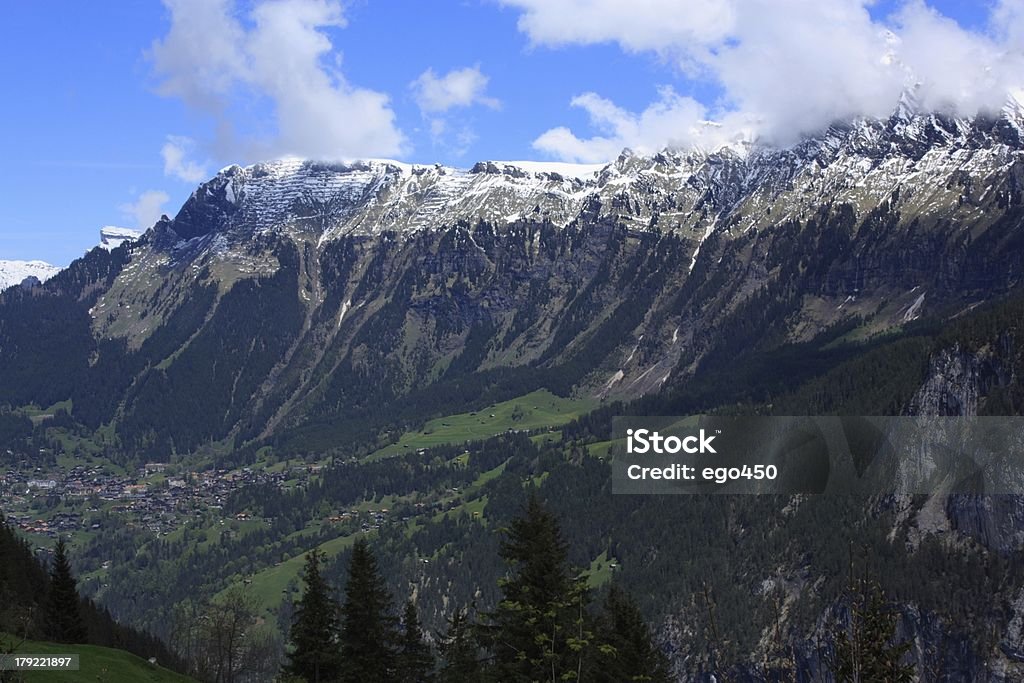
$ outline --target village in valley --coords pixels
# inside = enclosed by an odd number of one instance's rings
[[[79,465],[68,469],[31,467],[23,463],[21,467],[10,468],[0,474],[0,506],[5,511],[8,523],[26,533],[51,537],[80,531],[99,530],[101,523],[98,519],[102,512],[118,513],[129,523],[140,526],[157,535],[169,534],[201,511],[220,509],[232,493],[248,485],[267,483],[283,484],[290,474],[247,468],[236,470],[212,470],[196,473],[177,473],[177,468],[166,463],[149,463],[130,474],[116,474],[102,464]],[[296,467],[304,471],[319,466]]]

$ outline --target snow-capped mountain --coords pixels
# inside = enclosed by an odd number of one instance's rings
[[[625,222],[636,229],[701,236],[725,224],[743,229],[762,227],[790,217],[805,216],[823,203],[847,202],[855,206],[872,206],[894,194],[901,209],[915,214],[944,213],[959,196],[957,177],[983,175],[975,185],[987,186],[988,177],[1019,163],[1024,123],[1021,106],[1013,99],[997,117],[954,118],[916,112],[913,98],[907,95],[889,120],[861,120],[832,128],[787,150],[748,143],[726,147],[710,153],[670,151],[644,157],[627,151],[609,165],[548,164],[535,162],[480,162],[469,170],[383,161],[331,164],[292,160],[228,167],[198,189],[170,226],[181,241],[215,233],[227,238],[209,246],[218,248],[254,234],[280,233],[313,237],[319,245],[346,235],[404,234],[483,220],[499,228],[521,221],[546,221],[561,228],[579,217],[586,207],[599,206],[597,214]],[[969,201],[958,213],[969,219],[972,210]]]
[[[384,160],[337,164],[289,160],[257,164],[249,167],[229,166],[194,193],[173,227],[178,236],[188,240],[204,230],[188,209],[199,204],[204,205],[203,218],[211,208],[223,215],[222,231],[250,234],[282,231],[316,235],[321,243],[346,235],[373,235],[389,231],[408,232],[482,220],[506,223],[522,218],[546,218],[563,225],[573,218],[594,188],[601,165],[548,164],[537,162],[482,162],[467,170],[441,166],[424,166]]]
[[[485,161],[466,169],[375,160],[340,165],[290,160],[226,168],[198,187],[178,212],[139,237],[115,230],[102,240],[131,239],[118,249],[92,250],[57,279],[30,291],[12,290],[0,297],[0,406],[68,404],[76,431],[102,430],[102,441],[131,460],[230,459],[232,466],[266,456],[337,455],[350,462],[432,417],[468,412],[541,389],[610,401],[648,396],[639,406],[685,414],[744,407],[782,414],[1019,414],[1024,411],[1021,294],[1024,283],[1024,111],[1014,99],[995,114],[961,119],[925,112],[908,93],[891,117],[839,123],[787,149],[746,141],[715,150],[667,150],[650,156],[628,152],[601,166]],[[1020,550],[1021,504],[1014,496],[991,506],[967,497],[884,504],[885,535],[894,545],[927,549],[920,561],[969,568],[982,545],[999,554],[1001,567]],[[1003,640],[971,651],[953,623],[934,619],[917,605],[904,614],[901,628],[930,644],[914,651],[955,653],[942,663],[971,681],[1003,669],[1003,680],[1020,680],[1024,591],[997,571],[992,586],[978,569],[978,594],[990,595]],[[825,577],[800,564],[782,567],[758,544],[749,577],[771,577],[736,589],[742,615],[757,614],[764,586],[806,585],[811,592],[841,577],[845,547]],[[692,613],[665,599],[684,618],[664,623],[675,656],[690,655]],[[573,435],[566,456],[586,468],[585,485],[599,491],[602,464]],[[591,415],[565,430],[599,439],[601,418]],[[637,561],[666,537],[639,532]],[[953,542],[927,545],[923,539],[937,528]],[[812,530],[822,508],[814,506],[801,523]],[[737,548],[750,526],[736,514]],[[556,451],[544,451],[536,463],[562,461]],[[787,507],[786,520],[806,499]]]
[[[680,382],[716,357],[789,341],[806,341],[842,322],[857,321],[856,334],[867,337],[931,315],[965,310],[1016,288],[1024,263],[1024,116],[1015,101],[994,115],[963,119],[922,112],[908,95],[889,119],[842,123],[785,150],[753,142],[708,151],[623,152],[614,162],[599,166],[483,161],[466,170],[379,160],[341,164],[289,160],[226,168],[196,189],[173,219],[164,219],[125,248],[80,264],[68,281],[83,284],[72,300],[85,308],[78,334],[115,342],[104,353],[125,349],[140,356],[120,365],[160,379],[124,378],[137,389],[127,404],[110,403],[124,424],[195,409],[146,442],[161,456],[166,443],[183,450],[211,440],[264,436],[317,419],[325,424],[357,406],[395,400],[458,373],[550,371],[563,388],[602,397],[634,397]],[[198,376],[211,386],[175,395]],[[232,387],[230,408],[218,402],[222,386]]]
[[[137,239],[143,234],[141,231],[115,226],[103,226],[100,230],[100,241],[99,246],[109,251],[117,248],[126,241],[132,241]]]
[[[61,270],[61,268],[39,260],[24,261],[20,260],[0,260],[0,290],[22,283],[27,277],[35,277],[42,283]]]
[[[63,268],[39,260],[25,261],[21,260],[0,260],[0,290],[21,283],[28,277],[34,277],[43,283]],[[137,240],[143,233],[137,230],[114,226],[103,226],[100,230],[100,241],[97,245],[108,251],[115,249],[125,242]]]

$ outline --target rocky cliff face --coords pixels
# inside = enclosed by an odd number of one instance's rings
[[[1015,370],[1020,364],[1012,335],[1003,332],[996,341],[979,350],[965,349],[955,346],[932,357],[927,379],[908,405],[908,414],[927,416],[978,416],[982,399],[1018,382]],[[999,495],[985,497],[962,495],[936,495],[935,500],[923,505],[916,524],[918,528],[941,533],[955,530],[995,552],[1008,556],[1024,543],[1024,500],[1017,496]],[[927,517],[940,511],[944,513],[941,523]],[[997,407],[995,414],[1004,412]]]
[[[328,453],[437,413],[472,409],[542,387],[612,399],[683,391],[702,371],[826,335],[834,342],[873,340],[923,319],[957,321],[986,303],[1017,291],[1024,268],[1024,144],[1021,111],[1014,105],[994,116],[965,120],[915,112],[909,104],[888,119],[840,124],[788,150],[745,145],[708,152],[666,152],[648,157],[626,153],[602,167],[486,162],[467,170],[376,161],[339,165],[286,161],[225,169],[197,189],[174,218],[161,221],[141,238],[93,252],[39,287],[0,294],[0,403],[49,405],[71,397],[74,420],[93,430],[109,424],[124,450],[157,461],[199,451],[214,458],[269,444],[287,454]],[[751,605],[746,582],[757,581],[758,610],[780,594],[786,614],[812,609],[820,637],[836,586],[843,561],[820,559],[828,544],[782,534],[784,524],[814,530],[832,510],[795,498],[780,511],[739,506],[708,512],[728,518],[729,557],[738,563],[733,609]],[[1021,546],[1024,511],[1018,498],[937,497],[880,503],[887,527],[879,540],[919,553],[902,568],[917,569],[931,558],[960,557],[964,577],[982,560],[996,566]],[[984,329],[972,344],[952,341],[924,360],[923,379],[898,409],[917,416],[1019,412],[1019,344],[1002,329]],[[1006,605],[1007,635],[987,649],[924,605],[902,605],[900,633],[914,641],[917,663],[932,662],[964,680],[1013,680],[1020,668],[1021,593],[993,598]],[[680,662],[688,661],[705,605],[681,605],[664,632]],[[823,667],[818,643],[793,626],[794,655],[809,681]],[[763,559],[779,549],[768,541],[744,560],[739,551],[754,538],[784,538],[795,544],[785,564]],[[863,508],[829,518],[837,526],[865,516]],[[759,655],[768,656],[773,634],[765,630]]]
[[[1023,598],[1014,581],[990,589],[998,611],[985,617],[957,618],[938,613],[956,599],[947,594],[974,589],[963,584],[963,577],[953,565],[938,591],[948,593],[931,606],[906,600],[891,606],[897,613],[894,641],[910,644],[905,660],[920,681],[1016,681],[1024,674],[1021,633]],[[913,557],[932,556],[936,562],[947,562],[950,556],[993,572],[994,567],[1015,565],[1024,541],[1024,499],[1018,495],[971,495],[940,492],[930,496],[889,496],[864,502],[871,518],[889,520],[888,541],[904,546]],[[932,416],[989,416],[1018,413],[1002,398],[1004,391],[1017,385],[1021,362],[1018,324],[1002,327],[982,322],[972,327],[972,333],[954,341],[955,335],[930,356],[922,383],[905,406],[905,414],[927,419]],[[763,665],[736,671],[737,680],[762,681],[771,662],[778,631],[793,626],[792,604],[828,580],[818,566],[782,562],[765,581],[764,600],[770,607],[781,592],[779,620],[766,630],[754,659]],[[832,602],[803,637],[791,637],[786,662],[798,681],[835,680],[830,672],[831,634],[837,628],[849,628],[851,617],[847,596]],[[798,497],[791,500],[784,513],[799,509],[803,501]],[[677,629],[669,629],[673,642],[682,642]],[[851,548],[851,569],[855,551]]]
[[[498,373],[506,384],[538,385],[610,398],[631,398],[684,381],[696,367],[740,352],[808,339],[841,320],[857,320],[853,337],[865,337],[936,312],[954,313],[1015,288],[1024,269],[1022,117],[1017,105],[995,116],[961,119],[916,113],[907,105],[887,120],[858,120],[784,150],[747,145],[710,152],[668,152],[645,158],[626,152],[607,166],[484,162],[468,170],[377,161],[340,165],[285,161],[225,169],[197,189],[174,218],[160,222],[140,240],[123,245],[125,264],[106,281],[86,284],[74,296],[87,303],[95,352],[126,371],[98,420],[140,425],[152,416],[141,406],[155,400],[154,414],[174,414],[189,396],[224,392],[197,390],[195,370],[226,351],[241,359],[231,370],[205,374],[235,389],[184,417],[201,427],[144,438],[156,450],[191,450],[208,441],[242,442],[324,422],[464,376]],[[236,343],[212,340],[213,329],[249,329]],[[251,312],[270,299],[278,302],[257,322]]]

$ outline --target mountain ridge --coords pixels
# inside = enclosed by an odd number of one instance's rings
[[[707,637],[706,619],[726,623],[735,659],[767,656],[780,624],[800,670],[824,671],[820,645],[829,623],[845,618],[842,590],[854,542],[868,547],[860,561],[900,597],[900,630],[921,651],[951,652],[936,663],[969,677],[992,664],[1017,674],[1013,628],[1020,623],[1019,502],[939,495],[927,500],[861,501],[824,497],[718,499],[611,496],[607,461],[611,416],[743,411],[761,414],[1020,414],[1020,287],[1024,269],[1024,146],[1016,113],[965,120],[913,112],[910,102],[892,118],[840,124],[792,148],[730,147],[714,152],[624,154],[589,178],[489,161],[460,172],[375,161],[341,166],[295,161],[229,168],[198,187],[176,216],[111,250],[94,249],[38,288],[0,293],[0,405],[53,407],[45,426],[92,440],[106,458],[138,468],[148,462],[234,474],[273,468],[280,481],[257,483],[216,502],[234,522],[262,520],[273,527],[195,545],[206,533],[158,538],[111,569],[109,586],[151,586],[161,597],[193,595],[195,570],[202,566],[216,590],[341,533],[331,518],[360,505],[389,509],[401,522],[378,529],[395,584],[448,587],[419,594],[437,626],[451,605],[489,599],[498,580],[452,579],[458,566],[475,566],[529,486],[535,486],[587,546],[575,562],[614,561],[622,578],[646,589],[645,605],[681,672],[716,670],[722,639]],[[483,444],[457,444],[420,453],[400,436],[461,414],[482,424],[489,407],[542,389],[561,397],[587,397],[596,410],[545,435],[523,433],[515,423]],[[102,589],[102,578],[92,585],[115,610],[166,629],[161,599]],[[462,518],[434,512],[423,499],[464,506]],[[997,643],[971,625],[990,622],[1009,628]],[[362,458],[389,446],[399,454],[386,462]],[[287,595],[277,617],[289,624]],[[520,410],[541,409],[532,398]]]
[[[832,192],[836,201],[879,202],[899,178],[949,169],[946,181],[957,171],[969,172],[1010,159],[971,159],[988,146],[1004,155],[1021,150],[1024,115],[1019,104],[1005,107],[997,117],[953,118],[934,113],[914,113],[913,104],[903,103],[888,120],[862,119],[834,126],[793,146],[781,149],[752,142],[725,145],[713,151],[669,151],[642,156],[625,149],[618,159],[603,165],[568,165],[551,162],[478,162],[469,170],[382,160],[336,164],[294,159],[228,167],[198,187],[172,223],[179,244],[210,233],[210,226],[192,225],[216,210],[221,232],[233,225],[242,225],[254,235],[269,232],[309,232],[319,237],[317,246],[346,235],[376,235],[393,229],[398,235],[481,220],[504,226],[519,220],[546,220],[562,228],[594,201],[601,201],[603,215],[612,215],[638,229],[677,230],[700,238],[723,222],[707,219],[706,205],[721,219],[744,212],[744,230],[771,219],[763,215],[765,205],[776,204],[790,184],[821,185],[816,200]],[[205,213],[194,206],[206,202]]]
[[[294,160],[228,167],[197,188],[174,218],[163,218],[141,237],[114,250],[102,280],[81,290],[93,342],[127,373],[104,411],[104,421],[142,429],[150,405],[182,404],[172,386],[207,381],[226,382],[218,407],[159,428],[180,433],[182,423],[205,424],[194,436],[159,447],[191,450],[207,439],[242,443],[399,399],[462,376],[529,377],[527,392],[542,386],[604,398],[634,398],[682,380],[717,355],[810,338],[847,319],[861,318],[857,338],[896,328],[920,316],[964,309],[1017,287],[1021,271],[1021,228],[1024,151],[1020,110],[1008,108],[997,116],[957,119],[912,111],[910,103],[886,120],[856,120],[784,150],[757,146],[643,156],[628,152],[599,168],[481,162],[466,170],[378,161],[332,164]],[[193,377],[186,368],[214,364],[228,338],[240,360],[223,379]],[[354,381],[372,387],[362,395],[350,387]],[[744,318],[764,324],[757,335]],[[139,361],[115,360],[124,352]]]

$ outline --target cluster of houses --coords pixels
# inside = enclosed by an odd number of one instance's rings
[[[101,531],[105,514],[116,514],[126,526],[145,529],[159,536],[169,534],[208,510],[221,510],[233,493],[248,486],[271,483],[283,487],[288,481],[299,486],[321,472],[321,464],[305,464],[288,467],[284,471],[272,472],[263,469],[211,470],[179,475],[174,467],[166,463],[148,463],[130,474],[117,474],[99,465],[81,465],[68,469],[34,467],[25,462],[0,474],[0,511],[8,523],[26,533],[54,537],[80,531]],[[459,506],[460,489],[452,488],[438,500],[427,503],[419,502],[394,518],[388,508],[340,510],[322,520],[328,525],[351,526],[366,533],[398,519],[406,523],[413,516],[438,514]],[[250,514],[242,512],[232,516],[237,521],[248,521]]]
[[[282,483],[287,475],[249,469],[231,471],[213,470],[182,476],[167,474],[170,470],[167,463],[149,463],[131,475],[114,474],[100,466],[77,466],[71,469],[43,472],[40,468],[26,467],[10,469],[0,474],[0,509],[6,514],[7,522],[25,532],[50,536],[98,527],[94,515],[83,515],[78,511],[96,513],[106,511],[126,516],[130,522],[142,526],[159,535],[169,533],[180,526],[197,511],[220,508],[233,492],[248,485],[271,482]]]

